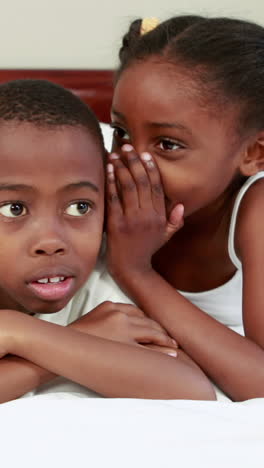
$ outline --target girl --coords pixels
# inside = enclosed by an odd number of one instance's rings
[[[125,37],[120,53],[120,62],[113,101],[112,116],[114,131],[114,150],[108,165],[108,184],[109,238],[108,259],[111,272],[122,287],[149,316],[157,321],[176,339],[180,346],[231,399],[237,401],[264,396],[264,290],[263,286],[264,240],[264,72],[264,28],[245,21],[223,18],[206,19],[197,18],[179,32],[174,26],[176,19],[171,19],[143,35],[137,21]]]

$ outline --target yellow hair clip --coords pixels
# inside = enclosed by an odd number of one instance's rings
[[[142,21],[140,30],[140,34],[141,36],[151,31],[156,28],[159,24],[159,20],[155,17],[150,17],[148,18],[144,18]]]

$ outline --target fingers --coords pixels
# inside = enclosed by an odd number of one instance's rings
[[[140,201],[139,194],[137,188],[137,184],[136,184],[131,172],[118,155],[114,153],[109,156],[109,158],[114,168],[115,177],[119,185],[120,191],[120,198],[122,198],[124,212],[130,213],[137,210],[140,206]]]
[[[136,306],[132,304],[116,303],[111,303],[112,305],[112,310],[118,310],[121,312],[125,313],[126,315],[143,318],[143,317],[147,319],[148,320],[143,311]]]
[[[140,155],[141,160],[143,164],[147,174],[150,182],[151,190],[152,203],[156,212],[162,214],[165,212],[165,202],[164,193],[161,180],[159,171],[155,163],[155,162],[150,153],[145,152]]]
[[[168,345],[176,348],[178,345],[176,341],[168,335],[167,331],[157,322],[145,316],[143,312],[143,316],[134,316],[133,324],[136,326],[144,328],[148,328],[150,331],[154,331],[163,335],[170,340]]]
[[[122,204],[121,204],[117,188],[117,183],[113,164],[109,163],[106,168],[106,175],[107,179],[106,190],[106,200],[108,215],[121,216],[123,213]]]
[[[151,327],[139,327],[138,332],[136,335],[136,341],[141,344],[151,344],[168,347],[171,348],[175,350],[176,344],[175,346],[175,342],[170,336],[169,337],[165,331],[161,331],[154,329],[149,328]]]
[[[138,196],[139,202],[139,207],[145,209],[149,209],[152,205],[152,196],[150,180],[148,176],[148,173],[142,161],[131,145],[125,144],[122,148],[122,154],[127,164],[136,188]]]
[[[120,158],[115,153],[109,156],[110,160],[114,167],[115,175],[119,182],[121,187],[122,195],[124,199],[124,204],[131,208],[133,206],[148,209],[153,206],[155,210],[162,215],[165,211],[165,205],[163,189],[159,172],[154,160],[149,153],[141,153],[140,158],[131,145],[125,144],[122,148],[122,152]]]
[[[153,350],[157,352],[162,352],[160,353],[166,354],[173,357],[177,357],[177,352],[175,349],[163,346],[160,346],[152,344],[146,344],[142,346],[152,350]]]
[[[167,334],[166,330],[156,321],[146,316],[143,311],[136,306],[132,304],[114,303],[109,303],[108,307],[112,310],[116,310],[125,314],[130,318],[130,322],[133,327],[137,328],[137,338],[138,342],[151,343],[155,343],[156,345],[167,346],[171,348],[178,348],[177,342]]]
[[[166,228],[166,236],[168,241],[176,231],[177,231],[183,226],[184,222],[184,217],[183,219],[184,211],[184,206],[181,204],[177,204],[172,210],[169,217]]]

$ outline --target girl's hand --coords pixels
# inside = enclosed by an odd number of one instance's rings
[[[107,301],[98,306],[90,312],[70,325],[70,327],[82,332],[111,340],[136,345],[140,344],[170,355],[176,356],[176,352],[177,344],[158,323],[151,319],[147,318],[141,310],[131,304],[114,303]]]
[[[167,219],[165,205],[164,194],[158,169],[153,159],[149,153],[142,153],[139,157],[131,145],[123,145],[121,157],[114,153],[109,155],[110,162],[107,166],[107,192],[108,224],[108,267],[119,282],[125,271],[128,275],[134,272],[144,272],[151,268],[151,259],[153,255],[183,225],[183,205],[179,204],[175,206]]]

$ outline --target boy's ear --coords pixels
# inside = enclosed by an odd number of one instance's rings
[[[240,171],[242,175],[247,176],[251,176],[259,172],[264,170],[264,131],[263,131],[258,133],[258,134],[252,143],[248,145],[241,161],[240,167]]]

